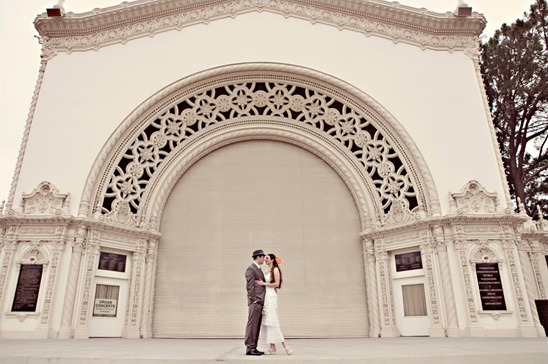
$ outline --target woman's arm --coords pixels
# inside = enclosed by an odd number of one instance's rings
[[[273,283],[267,283],[260,280],[256,280],[255,283],[256,285],[260,285],[268,287],[279,288],[280,273],[278,268],[274,268],[274,272],[275,282]]]

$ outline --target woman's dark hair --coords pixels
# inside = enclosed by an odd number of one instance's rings
[[[276,255],[271,253],[268,254],[272,261],[271,276],[271,283],[276,283],[275,279],[274,270],[276,268],[278,268],[280,275],[280,281],[278,289],[279,287],[280,289],[283,281],[282,276],[282,272],[276,260]]]

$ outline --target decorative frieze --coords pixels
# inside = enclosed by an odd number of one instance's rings
[[[62,18],[48,18],[46,14],[39,15],[35,21],[35,26],[39,33],[43,44],[43,57],[47,59],[60,52],[95,50],[110,44],[125,43],[133,39],[152,36],[170,30],[178,30],[196,24],[206,24],[214,20],[236,16],[252,12],[270,12],[282,15],[287,18],[292,17],[307,20],[312,23],[320,23],[365,34],[389,39],[396,43],[402,42],[428,49],[451,51],[462,50],[472,57],[476,57],[478,52],[479,36],[486,23],[484,17],[476,13],[468,17],[459,17],[451,12],[440,14],[385,1],[285,0],[202,0],[178,1],[159,0],[127,3],[117,6],[81,14],[66,13]]]
[[[302,141],[319,140],[311,149],[317,151],[321,144],[328,144],[342,151],[344,165],[337,166],[338,170],[353,169],[360,180],[356,182],[350,179],[346,181],[348,185],[364,184],[368,186],[369,199],[378,203],[372,213],[380,217],[372,222],[382,225],[405,224],[429,215],[427,201],[434,192],[423,186],[427,173],[419,173],[415,164],[418,156],[402,146],[411,144],[397,141],[406,135],[403,129],[398,137],[374,111],[349,98],[340,91],[302,75],[280,74],[276,69],[223,74],[187,89],[182,88],[156,106],[154,114],[147,111],[146,118],[136,121],[125,137],[119,141],[99,180],[100,185],[94,187],[97,192],[93,205],[98,209],[89,213],[100,220],[129,227],[140,227],[158,214],[150,211],[152,195],[158,199],[157,181],[162,181],[163,188],[169,187],[166,179],[172,165],[189,165],[200,156],[188,155],[188,162],[180,158],[190,149],[195,151],[196,143],[202,143],[218,130],[223,130],[223,137],[232,129],[238,130],[237,138],[244,138],[248,128],[257,127],[257,118],[262,118],[261,127],[285,129],[310,136]],[[207,147],[208,151],[227,142],[215,140],[215,146]]]
[[[22,208],[23,214],[30,215],[54,215],[69,214],[69,199],[68,194],[63,194],[59,193],[56,187],[51,183],[46,181],[39,184],[37,188],[31,193],[22,195]]]
[[[476,214],[495,213],[497,206],[497,194],[493,193],[487,192],[479,182],[473,180],[468,182],[460,193],[452,193],[451,196],[452,197],[451,204],[453,211],[459,214]]]

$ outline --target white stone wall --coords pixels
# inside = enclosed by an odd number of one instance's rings
[[[497,161],[478,76],[472,59],[463,52],[424,50],[418,47],[356,32],[265,12],[254,12],[231,18],[221,19],[159,34],[149,38],[143,38],[86,52],[60,53],[48,61],[16,192],[14,206],[18,207],[21,194],[32,191],[39,183],[46,180],[54,183],[61,193],[71,193],[70,213],[76,216],[82,191],[90,169],[105,142],[122,121],[127,116],[145,100],[173,82],[199,72],[224,65],[251,62],[273,62],[307,67],[340,79],[372,97],[402,124],[413,139],[428,165],[437,188],[443,215],[449,212],[449,193],[459,191],[468,180],[478,180],[488,191],[498,193],[499,211],[506,209],[505,188]]]

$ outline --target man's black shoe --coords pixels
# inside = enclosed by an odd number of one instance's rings
[[[252,350],[248,352],[246,352],[246,355],[250,355],[259,356],[264,354],[264,352],[259,351],[255,349],[253,350]]]

